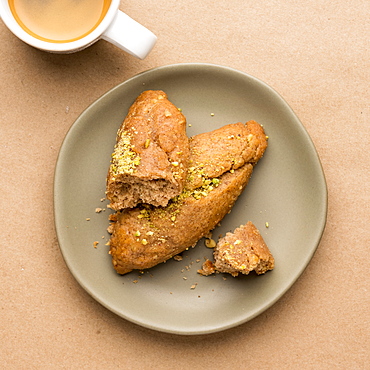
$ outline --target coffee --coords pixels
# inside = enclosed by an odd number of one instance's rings
[[[61,43],[74,41],[82,38],[93,31],[99,24],[105,16],[111,3],[111,0],[9,0],[9,6],[14,17],[22,28],[31,35],[41,40],[56,43]]]

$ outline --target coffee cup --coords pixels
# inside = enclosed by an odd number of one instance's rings
[[[155,45],[157,38],[152,32],[120,10],[120,0],[40,0],[36,1],[20,0],[0,0],[0,15],[3,21],[13,34],[26,43],[38,49],[55,53],[70,53],[82,50],[99,40],[104,39],[137,58],[144,59]]]

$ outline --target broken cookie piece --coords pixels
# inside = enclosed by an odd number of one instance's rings
[[[128,113],[118,131],[115,145],[108,173],[106,187],[106,196],[110,203],[109,207],[115,210],[134,207],[139,203],[147,203],[156,206],[166,206],[170,199],[180,194],[184,186],[187,174],[188,162],[190,151],[189,140],[186,134],[186,118],[173,103],[169,101],[167,95],[161,90],[150,90],[142,92],[130,108]]]
[[[242,225],[232,233],[230,232],[224,237],[219,240],[216,246],[213,254],[214,258],[214,262],[207,260],[204,263],[202,269],[197,271],[202,275],[208,276],[216,272],[224,273],[228,273],[235,277],[239,275],[239,273],[247,275],[253,270],[259,275],[264,273],[274,268],[274,258],[268,248],[258,230],[253,223],[249,221],[246,225]]]

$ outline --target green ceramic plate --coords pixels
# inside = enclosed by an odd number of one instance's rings
[[[278,93],[256,78],[230,68],[207,64],[178,64],[153,69],[137,75],[109,91],[84,111],[68,132],[61,148],[55,171],[54,200],[56,229],[61,251],[72,274],[85,290],[105,307],[123,318],[151,329],[178,334],[202,334],[220,331],[244,323],[260,314],[276,302],[300,276],[310,261],[319,243],[326,223],[327,205],[327,191],[325,179],[318,155],[308,134],[295,114]],[[256,167],[248,186],[233,208],[213,234],[215,238],[251,220],[260,230],[276,261],[275,269],[262,276],[252,274],[235,278],[220,274],[208,277],[200,276],[197,271],[206,257],[211,258],[212,251],[204,246],[202,239],[195,248],[184,253],[182,262],[171,260],[140,274],[136,271],[121,277],[113,270],[106,243],[109,237],[106,231],[109,212],[106,201],[100,201],[105,195],[105,181],[117,130],[134,100],[143,90],[160,89],[165,91],[173,103],[182,109],[188,120],[188,136],[215,129],[229,123],[254,119],[263,125],[269,138],[269,146],[264,156]],[[96,208],[107,209],[97,214]],[[95,241],[99,242],[96,248],[92,247]]]

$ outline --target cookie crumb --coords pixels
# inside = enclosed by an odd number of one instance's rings
[[[208,259],[206,259],[206,260],[201,267],[203,268],[196,271],[201,275],[206,276],[211,275],[215,273],[215,268],[212,262]]]
[[[207,248],[211,248],[211,249],[215,247],[216,245],[216,244],[215,240],[211,239],[212,238],[209,238],[205,239],[205,244]]]

